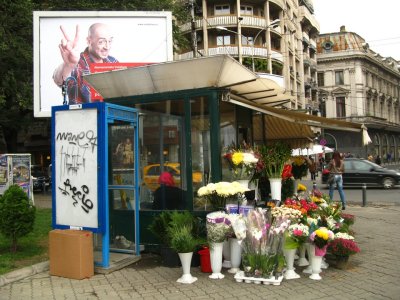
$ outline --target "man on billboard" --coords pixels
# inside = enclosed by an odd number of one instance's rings
[[[109,55],[113,40],[113,36],[108,25],[101,23],[94,23],[89,27],[87,39],[87,47],[80,55],[77,46],[79,39],[79,25],[76,26],[76,32],[73,41],[67,34],[63,26],[60,27],[64,37],[59,45],[60,51],[63,61],[55,70],[53,74],[53,79],[56,84],[61,87],[65,85],[66,91],[68,95],[69,104],[75,104],[91,102],[91,89],[82,76],[91,73],[90,65],[98,63],[118,63],[117,59]]]

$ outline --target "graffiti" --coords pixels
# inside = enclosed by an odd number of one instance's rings
[[[86,162],[85,156],[86,150],[84,147],[83,151],[81,148],[71,147],[67,147],[61,146],[60,153],[60,176],[61,176],[66,173],[69,175],[76,175],[80,168],[86,169],[85,168],[85,160]]]
[[[86,148],[84,149],[91,147],[92,152],[95,152],[94,151],[97,146],[97,136],[95,136],[95,134],[93,130],[88,130],[85,132],[83,131],[78,134],[74,134],[70,132],[59,132],[57,135],[56,140],[61,141],[68,141],[69,144],[75,145],[80,148]]]
[[[86,197],[89,193],[89,189],[87,185],[82,185],[80,190],[75,186],[71,184],[69,179],[68,178],[63,182],[64,186],[65,187],[58,187],[62,194],[66,196],[70,196],[73,201],[73,205],[75,208],[78,204],[80,200],[81,204],[81,208],[87,213],[92,209],[93,209],[93,203],[90,199],[86,199]]]

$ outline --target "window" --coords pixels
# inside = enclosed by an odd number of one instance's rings
[[[215,8],[215,15],[229,15],[230,13],[230,6],[228,5],[216,5]]]
[[[231,36],[229,35],[218,35],[217,38],[217,46],[221,46],[230,45],[231,43]]]
[[[335,84],[338,85],[343,85],[344,83],[344,78],[343,71],[336,71],[335,74]]]
[[[324,73],[317,73],[317,79],[319,88],[320,87],[325,86],[324,81]]]
[[[241,7],[240,5],[240,13],[241,15],[245,15],[252,16],[253,14],[253,7],[251,6],[242,5]]]
[[[336,97],[336,117],[344,117],[346,116],[345,111],[345,97]]]
[[[254,45],[253,38],[254,37],[247,37],[242,35],[241,41],[242,45]]]

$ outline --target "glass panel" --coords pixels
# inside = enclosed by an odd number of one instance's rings
[[[224,102],[220,102],[220,125],[221,147],[222,148],[221,155],[223,156],[225,153],[227,148],[232,144],[236,145],[236,141],[235,118],[235,106],[231,104]],[[229,163],[223,157],[221,158],[222,170],[222,180],[227,181],[231,181],[231,172],[229,168]]]
[[[193,204],[194,210],[205,210],[205,202],[196,195],[199,188],[209,183],[211,171],[210,133],[210,126],[208,105],[208,101],[206,97],[199,97],[191,100],[191,132],[192,154],[192,174],[193,188],[194,202]]]
[[[141,209],[169,210],[184,209],[187,186],[186,175],[184,135],[185,134],[184,121],[184,104],[183,100],[166,100],[161,102],[136,105],[142,111],[140,123],[141,136],[140,147],[142,172],[141,176],[142,180],[142,185],[140,191],[140,205]]]

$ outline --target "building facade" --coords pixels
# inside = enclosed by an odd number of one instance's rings
[[[202,56],[211,56],[221,54],[229,54],[261,77],[272,79],[282,87],[290,100],[288,103],[276,102],[273,106],[283,106],[290,109],[317,109],[316,68],[316,39],[319,32],[319,25],[313,14],[312,0],[196,0],[192,0],[192,21],[180,26],[181,31],[193,42],[189,49],[180,49],[174,59],[179,60]]]
[[[365,145],[359,136],[353,136],[347,133],[325,129],[324,136],[330,146],[338,149],[342,152],[349,152],[360,157],[366,157],[369,153],[375,156],[380,155],[383,161],[398,161],[400,157],[400,108],[399,104],[400,82],[399,62],[390,57],[383,57],[372,50],[362,37],[355,33],[346,31],[346,27],[342,26],[339,32],[319,35],[317,42],[317,57],[318,61],[317,70],[319,108],[322,116],[363,124],[367,127],[372,143]]]

